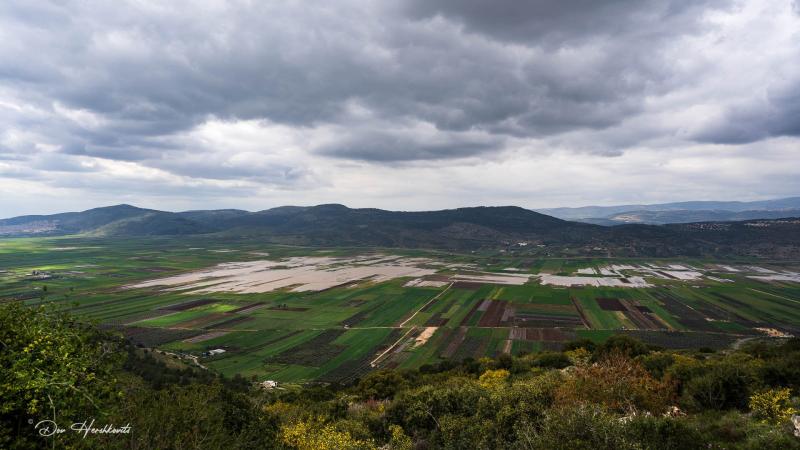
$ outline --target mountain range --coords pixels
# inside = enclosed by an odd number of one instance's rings
[[[603,225],[615,225],[632,223],[655,224],[684,223],[708,221],[737,221],[757,219],[773,219],[800,216],[800,197],[787,198],[749,202],[727,201],[696,201],[642,205],[591,206],[564,208],[537,209],[538,212],[567,220],[572,220]]]
[[[270,243],[321,246],[369,246],[469,250],[490,249],[544,255],[682,256],[729,255],[787,258],[800,257],[800,219],[749,220],[736,222],[715,221],[684,224],[656,225],[634,224],[607,226],[565,220],[518,207],[479,207],[423,212],[402,212],[377,209],[352,209],[336,203],[308,207],[286,206],[255,212],[231,209],[169,212],[119,205],[63,214],[23,216],[0,220],[0,236],[38,236],[81,235],[92,237],[181,236],[209,236],[258,239]]]

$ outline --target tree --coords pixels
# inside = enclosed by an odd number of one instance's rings
[[[395,371],[389,370],[378,370],[368,374],[359,381],[358,386],[358,391],[365,399],[384,399],[392,397],[398,391],[406,387],[408,383],[400,374]]]
[[[756,383],[755,371],[747,361],[730,361],[726,360],[721,362],[715,362],[708,365],[704,374],[691,379],[685,383],[684,397],[694,408],[721,410],[735,408],[743,409],[747,407],[748,402],[752,388]]]
[[[632,358],[641,355],[649,354],[649,350],[645,344],[638,340],[632,337],[624,335],[613,335],[597,348],[597,358],[600,359],[608,355],[616,353],[622,354]]]

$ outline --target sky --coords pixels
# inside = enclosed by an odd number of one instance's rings
[[[277,206],[331,203],[399,210],[426,210],[482,205],[515,205],[530,208],[701,200],[756,200],[800,195],[800,0],[463,0],[133,1],[43,1],[0,2],[0,217],[79,210],[121,203],[165,210],[228,208],[259,210]]]

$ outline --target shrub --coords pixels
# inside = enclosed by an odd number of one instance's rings
[[[638,447],[626,435],[623,423],[615,416],[599,405],[577,405],[572,407],[557,408],[547,411],[540,427],[530,426],[520,432],[523,441],[528,448],[557,449],[565,449],[590,448],[595,450],[614,449],[633,449]]]
[[[390,425],[389,429],[391,437],[388,446],[388,450],[412,450],[413,446],[413,442],[411,438],[404,432],[403,428],[397,425]]]
[[[106,413],[121,397],[115,373],[122,365],[124,354],[118,351],[118,345],[97,329],[66,314],[43,306],[27,307],[18,302],[0,305],[0,400],[0,448],[7,448],[13,440],[19,446],[31,438],[34,446],[43,442],[27,421],[52,420],[58,424]],[[68,434],[61,436],[61,443],[75,435]]]
[[[572,364],[569,358],[564,354],[560,352],[544,352],[537,355],[534,360],[532,365],[536,367],[560,369],[570,366]]]
[[[657,352],[647,355],[642,356],[636,359],[650,374],[657,378],[663,378],[668,368],[675,363],[675,358],[672,354],[661,352]]]
[[[772,389],[760,392],[750,396],[749,405],[754,417],[764,422],[776,424],[788,421],[796,411],[790,404],[791,390],[786,388],[781,389]]]
[[[751,370],[745,366],[727,362],[711,364],[706,373],[687,382],[685,388],[685,396],[690,402],[690,406],[699,407],[703,409],[710,409],[721,410],[735,408],[743,409],[747,406],[752,386],[756,381]]]
[[[615,354],[591,366],[577,368],[556,391],[556,401],[561,404],[594,403],[602,405],[611,410],[625,413],[642,410],[658,413],[664,412],[670,404],[674,393],[670,382],[656,380],[640,365],[620,354]]]
[[[324,424],[322,420],[318,418],[310,421],[300,421],[281,427],[280,437],[283,443],[299,450],[351,450],[376,449],[376,447],[372,442],[355,439],[346,432],[339,431],[331,424]]]
[[[502,369],[495,370],[488,370],[480,376],[478,381],[481,386],[488,389],[494,389],[504,385],[507,381],[510,374],[508,370]]]
[[[680,418],[659,417],[639,415],[635,417],[626,424],[626,430],[631,439],[636,441],[644,448],[655,450],[660,449],[694,449],[707,448],[707,444],[701,433],[687,420]]]
[[[593,341],[584,338],[570,341],[564,344],[562,350],[566,352],[566,351],[570,351],[575,350],[582,348],[590,352],[592,352],[596,349],[597,345]]]
[[[601,359],[606,356],[617,353],[622,354],[631,358],[641,355],[648,354],[650,351],[646,345],[640,341],[632,337],[624,335],[613,335],[597,348],[597,359]]]
[[[582,347],[580,347],[573,350],[567,351],[564,352],[564,355],[568,358],[572,365],[582,367],[588,365],[591,359],[591,352],[586,349]]]
[[[402,376],[396,372],[391,370],[380,370],[369,373],[358,382],[357,390],[362,397],[366,399],[385,399],[393,397],[397,391],[404,389],[407,385],[407,381]]]

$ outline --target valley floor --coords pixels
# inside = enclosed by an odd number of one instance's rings
[[[447,359],[475,358],[560,349],[564,342],[582,337],[601,342],[614,334],[627,334],[652,344],[670,348],[724,348],[749,337],[797,335],[800,331],[800,262],[743,260],[549,259],[502,253],[458,254],[412,250],[348,248],[307,248],[258,244],[255,240],[180,238],[117,239],[66,238],[0,239],[0,299],[30,304],[51,303],[117,331],[141,346],[159,348],[225,374],[294,383],[313,381],[348,382],[375,368],[415,368]]]

